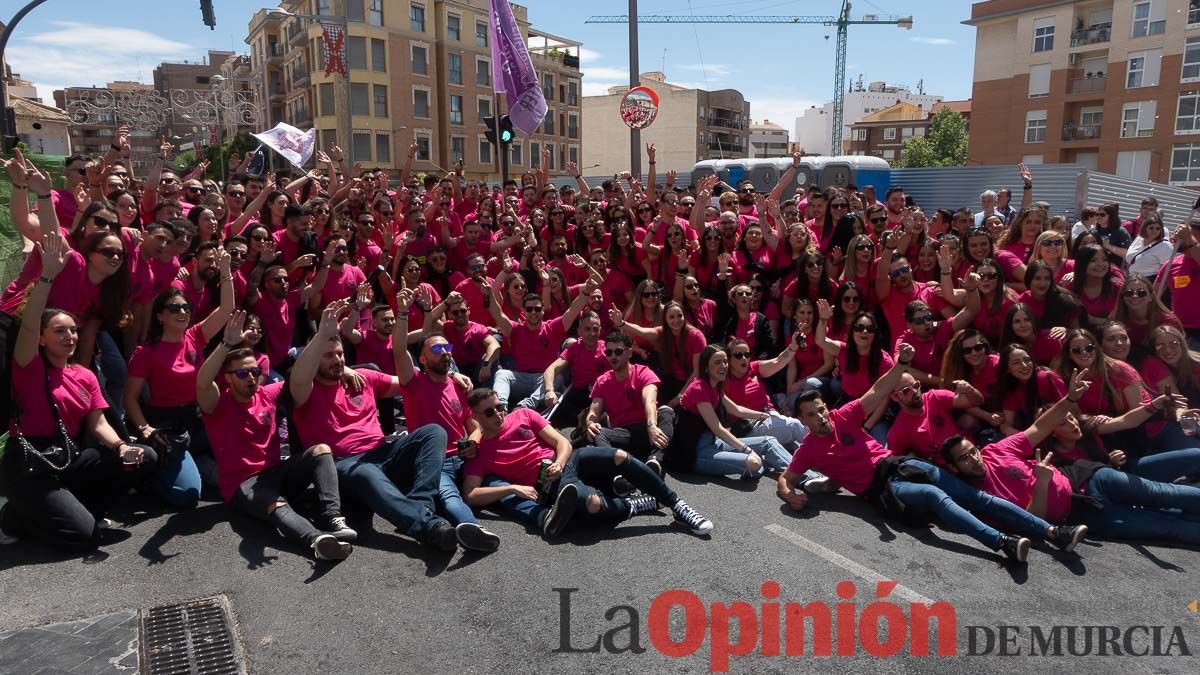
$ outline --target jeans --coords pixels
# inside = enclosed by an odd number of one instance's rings
[[[560,487],[569,483],[575,484],[578,490],[576,514],[596,522],[618,522],[628,518],[631,510],[626,499],[614,495],[611,488],[614,478],[620,474],[643,493],[655,497],[660,504],[672,507],[680,498],[652,469],[627,452],[623,461],[618,461],[617,449],[609,447],[585,447],[572,452],[559,483]],[[589,502],[595,504],[589,508]]]
[[[478,522],[470,506],[466,504],[461,495],[458,484],[458,478],[463,465],[463,459],[457,455],[446,456],[442,463],[436,502],[439,514],[444,516],[452,525]]]
[[[1169,483],[1179,478],[1190,478],[1200,475],[1200,448],[1188,448],[1157,453],[1130,459],[1122,469],[1126,472],[1149,480]]]
[[[981,491],[961,481],[949,473],[920,460],[908,460],[903,463],[917,468],[925,472],[928,482],[912,482],[901,477],[893,478],[890,485],[893,494],[903,505],[916,513],[933,515],[950,531],[968,535],[993,550],[999,550],[1002,533],[981,521],[976,515],[985,516],[1016,534],[1044,541],[1050,524],[1011,502]]]
[[[157,471],[148,479],[148,486],[152,492],[172,507],[180,509],[194,508],[198,503],[202,487],[202,483],[199,470],[194,459],[188,450],[167,453],[160,462]]]
[[[831,387],[832,381],[828,378],[811,377],[806,379],[804,385],[797,391],[790,393],[782,393],[774,396],[774,401],[777,407],[786,414],[794,414],[795,400],[806,390],[813,389],[821,392],[823,400],[836,400]]]
[[[654,458],[662,462],[663,451],[653,447],[649,439],[647,424],[642,422],[622,427],[612,428],[602,428],[593,441],[595,446],[616,448],[628,451],[643,461]],[[674,409],[661,405],[657,411],[656,426],[669,440],[674,432],[676,417]]]
[[[537,502],[514,494],[510,494],[500,498],[497,502],[504,513],[514,520],[529,527],[540,527],[545,514],[549,512],[549,507],[544,506]],[[487,475],[481,483],[481,487],[505,487],[512,484],[493,475]]]
[[[501,405],[510,408],[520,407],[536,409],[541,405],[544,394],[543,374],[539,372],[525,372],[502,369],[495,374],[493,388],[496,392]],[[512,396],[523,396],[521,400],[513,406],[509,406],[509,401]]]
[[[1195,544],[1200,543],[1200,522],[1186,516],[1200,514],[1200,489],[1150,480],[1106,467],[1098,470],[1087,483],[1083,493],[1100,501],[1103,508],[1086,509],[1082,517],[1092,533],[1114,538],[1165,539]],[[1180,510],[1185,516],[1167,510]]]
[[[116,340],[108,330],[100,330],[98,334],[98,345],[97,364],[102,377],[105,397],[118,420],[123,420],[125,415],[123,394],[125,382],[127,378],[127,362]]]
[[[407,535],[423,541],[435,525],[446,522],[435,514],[435,503],[447,441],[446,432],[437,424],[429,424],[401,437],[385,437],[376,448],[366,452],[337,459],[336,464],[343,496],[358,500]]]
[[[773,436],[753,436],[739,439],[762,459],[762,465],[755,471],[748,470],[746,463],[748,455],[737,450],[710,432],[705,432],[700,438],[697,447],[694,468],[697,473],[720,476],[735,475],[745,478],[753,478],[761,476],[768,469],[780,472],[786,470],[791,460],[791,456]]]
[[[775,438],[788,452],[794,452],[798,447],[800,443],[808,434],[808,429],[796,418],[782,415],[774,411],[769,411],[770,417],[765,420],[754,421],[747,436],[769,436]]]

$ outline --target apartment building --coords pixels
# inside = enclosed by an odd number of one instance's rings
[[[654,71],[641,73],[640,84],[654,89],[660,100],[658,115],[652,125],[640,131],[643,144],[654,143],[657,149],[658,170],[690,171],[697,160],[747,158],[750,114],[750,104],[738,90],[728,89],[710,92],[667,83],[663,72]],[[628,86],[609,87],[607,95],[584,97],[584,111],[591,122],[585,131],[584,139],[589,165],[588,175],[605,175],[628,170],[630,162],[629,128],[621,122],[619,110],[622,98],[630,90]]]
[[[482,118],[507,110],[504,98],[493,93],[487,0],[346,0],[348,13],[347,64],[350,75],[349,106],[353,120],[350,144],[338,137],[338,98],[335,75],[326,75],[320,26],[314,21],[261,11],[253,16],[246,41],[250,48],[251,72],[269,92],[263,107],[268,126],[283,121],[303,129],[317,128],[320,147],[351,147],[355,162],[396,170],[404,163],[410,144],[418,144],[416,171],[444,171],[461,159],[470,177],[494,181],[499,177],[498,159],[486,139]],[[515,175],[540,165],[543,149],[549,149],[551,173],[564,174],[567,161],[580,162],[580,141],[582,130],[580,43],[533,29],[524,6],[513,5],[514,16],[527,40],[550,109],[539,130],[530,137],[519,136],[511,148],[510,173]],[[328,0],[284,0],[280,7],[297,14],[328,15],[341,10],[341,3]]]
[[[788,151],[789,145],[789,135],[786,129],[764,118],[762,123],[750,123],[749,128],[749,158],[774,158],[791,156]]]
[[[1200,188],[1200,0],[1081,0],[1070,2],[1039,0],[991,0],[973,4],[969,24],[977,29],[972,105],[973,126],[977,131],[970,138],[969,160],[973,163],[1074,163],[1132,178]]]
[[[903,154],[904,143],[913,137],[925,136],[929,131],[932,115],[944,108],[954,109],[967,118],[969,130],[971,101],[940,101],[933,104],[932,108],[926,109],[920,104],[901,102],[879,111],[870,113],[851,125],[845,154],[873,156],[892,162],[898,162]]]
[[[190,104],[212,98],[215,84],[212,77],[221,73],[221,67],[227,60],[236,58],[234,52],[228,51],[209,50],[205,58],[195,61],[163,61],[153,72],[153,89],[159,92],[176,91],[193,92],[189,99],[178,99],[182,104],[167,119],[166,126],[160,131],[169,137],[193,140],[198,146],[217,142],[222,136],[215,122],[217,118],[208,114],[208,108],[189,113]]]
[[[101,87],[71,87],[53,92],[56,107],[65,111],[71,120],[69,133],[72,152],[81,154],[102,155],[109,150],[116,130],[122,124],[134,120],[138,122],[130,132],[131,158],[132,168],[139,174],[148,169],[157,155],[160,138],[158,129],[146,128],[164,117],[162,99],[151,84],[118,80]],[[120,109],[113,106],[114,101],[121,101]]]
[[[883,110],[901,102],[910,103],[928,110],[944,97],[926,94],[921,86],[914,92],[908,86],[877,81],[864,85],[860,76],[844,97],[843,118],[843,148],[832,148],[834,102],[830,101],[819,107],[813,106],[804,111],[803,115],[795,120],[795,138],[802,146],[806,154],[827,155],[840,155],[848,152],[852,124],[867,115]]]

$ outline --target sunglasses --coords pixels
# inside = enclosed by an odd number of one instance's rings
[[[1061,246],[1066,242],[1062,239],[1047,239],[1042,241],[1042,245],[1049,247],[1054,247]]]
[[[896,392],[902,396],[906,395],[910,392],[914,391],[919,393],[921,389],[921,385],[919,381],[898,389]]]
[[[750,358],[750,353],[746,351],[739,351],[737,352],[731,352],[730,355],[733,358],[741,360]]]
[[[855,246],[855,251],[867,251],[874,250],[874,245],[870,244],[859,244]]]
[[[857,303],[861,301],[860,296],[854,295],[847,295],[842,297],[842,302],[853,302]]]
[[[484,270],[487,266],[484,264],[474,264],[469,267],[469,271],[475,272]]]
[[[755,286],[750,286],[751,292],[754,293],[762,293],[764,289],[763,288],[762,286],[754,285]]]
[[[202,187],[190,186],[185,188],[186,191],[196,193],[205,193],[205,189]]]
[[[744,194],[750,194],[755,193],[756,190],[753,188],[743,188],[738,191],[739,193]]]
[[[627,349],[625,348],[616,348],[614,349],[605,349],[604,354],[608,357],[618,357],[622,356],[626,353]]]
[[[239,379],[247,379],[248,377],[252,377],[256,379],[263,373],[260,367],[255,366],[250,368],[240,368],[227,372],[235,375]]]
[[[659,291],[654,290],[652,291],[642,291],[642,297],[645,298],[656,297],[660,295]]]
[[[987,352],[989,349],[989,344],[982,342],[976,344],[969,347],[964,345],[963,348],[964,353],[978,353]]]
[[[889,277],[893,279],[898,278],[902,276],[911,272],[911,267],[905,266],[889,272]]]
[[[481,414],[489,418],[495,417],[498,413],[502,415],[506,412],[503,405],[499,405],[492,407],[481,410],[475,412]]]
[[[189,303],[172,303],[164,306],[164,310],[173,314],[181,314],[190,312],[193,306]]]
[[[1148,296],[1150,292],[1145,289],[1128,289],[1123,292],[1124,297],[1133,297],[1144,298]]]
[[[249,238],[253,241],[258,242],[267,242],[270,238],[269,236],[257,235],[253,235]]]
[[[113,230],[119,226],[119,221],[111,220],[95,215],[90,218],[96,226],[103,228]]]
[[[700,288],[699,284],[695,283],[687,283],[689,284],[685,284],[684,288],[687,290],[695,290]]]
[[[1074,355],[1091,354],[1095,352],[1095,345],[1089,344],[1082,347],[1074,347],[1070,348],[1070,353]]]
[[[179,181],[173,178],[164,178],[160,180],[160,185],[168,185],[177,184]],[[80,173],[86,173],[82,170],[80,170]]]
[[[854,326],[854,331],[859,333],[870,334],[875,334],[878,330],[876,326],[864,324],[859,324]]]
[[[997,272],[988,272],[984,273],[978,273],[981,279],[990,281],[992,280],[996,280],[999,276]]]
[[[931,314],[923,316],[915,317],[910,322],[915,326],[920,326],[929,323],[934,322],[934,316]]]
[[[782,214],[785,218],[790,218],[799,216],[798,211],[787,210],[789,211],[783,211]]]
[[[359,225],[365,227],[372,227],[375,225],[375,221],[372,219],[359,220],[358,223]]]
[[[877,218],[869,218],[870,222],[874,224],[882,224],[887,222],[887,217],[879,217]]]
[[[847,209],[849,208],[848,204],[844,203],[833,203],[835,204],[830,204],[830,208],[837,209]]]
[[[451,354],[453,350],[453,345],[449,343],[439,343],[431,346],[430,349],[431,353],[438,356],[446,354]]]
[[[823,264],[821,261],[817,261],[806,261],[805,267],[809,269],[817,269],[822,268]]]
[[[539,313],[544,311],[544,307],[540,306],[532,306],[524,308],[525,313]]]
[[[228,198],[229,197],[244,198],[246,194],[245,191],[233,191],[227,193]]]
[[[747,298],[751,297],[753,293],[750,291],[736,291],[734,294],[735,297]]]
[[[711,234],[703,236],[704,241],[719,241],[723,238],[718,234]]]
[[[245,258],[248,254],[248,252],[234,249],[236,250],[229,250],[229,254],[231,258]]]
[[[450,313],[455,316],[461,315],[465,315],[469,313],[469,309],[462,308],[460,309],[456,309],[451,311]]]
[[[124,259],[125,253],[122,249],[110,248],[100,248],[93,251],[109,259]]]
[[[281,284],[286,283],[289,279],[285,276],[276,276],[268,279],[267,280],[268,283]]]

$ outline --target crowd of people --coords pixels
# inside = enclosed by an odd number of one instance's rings
[[[298,175],[245,173],[247,156],[220,182],[205,180],[205,162],[184,175],[168,164],[169,144],[140,182],[131,172],[127,131],[119,131],[105,157],[68,156],[63,187],[18,154],[8,162],[14,223],[35,245],[23,268],[0,297],[8,436],[0,466],[0,544],[33,539],[70,551],[102,546],[112,504],[137,490],[168,509],[189,509],[210,489],[235,511],[264,521],[320,559],[345,559],[357,538],[342,505],[355,505],[438,551],[495,551],[501,539],[479,522],[479,510],[491,509],[546,537],[668,509],[677,524],[700,536],[715,528],[670,486],[668,472],[776,482],[776,493],[792,510],[804,509],[810,494],[850,491],[889,518],[936,523],[1020,562],[1038,540],[1070,552],[1086,535],[1200,542],[1200,220],[1167,228],[1151,196],[1128,221],[1115,203],[1084,209],[1075,223],[1035,199],[1032,175],[1022,166],[1019,205],[1008,190],[983,190],[979,211],[917,206],[901,187],[794,188],[800,154],[769,193],[708,177],[681,188],[673,171],[658,176],[653,144],[645,182],[627,173],[592,186],[569,164],[575,185],[554,186],[543,169],[493,187],[464,177],[461,166],[422,178],[412,172],[415,144],[399,176],[346,164],[338,147],[317,153],[317,169]]]

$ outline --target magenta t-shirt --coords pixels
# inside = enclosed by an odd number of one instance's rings
[[[326,282],[321,291],[321,306],[327,306],[333,302],[345,299],[353,299],[356,295],[358,286],[366,281],[366,276],[360,268],[351,264],[344,264],[341,270],[337,270],[331,266],[329,270]]]
[[[854,345],[851,341],[841,349],[838,359],[840,374],[840,380],[846,397],[857,398],[863,396],[870,388],[878,377],[882,377],[894,364],[894,360],[886,350],[881,352],[881,360],[878,371],[874,378],[869,374],[867,360],[867,356],[859,355]],[[857,359],[857,370],[853,372],[847,372],[847,364],[851,354]]]
[[[1120,278],[1113,276],[1111,292],[1103,292],[1098,296],[1094,298],[1089,297],[1085,290],[1078,295],[1081,304],[1089,316],[1097,318],[1106,318],[1110,316],[1115,308],[1123,287],[1123,282]]]
[[[1034,449],[1025,433],[1021,432],[981,448],[982,459],[987,467],[986,475],[979,483],[979,488],[983,491],[1002,498],[1022,508],[1028,508],[1032,499],[1036,480],[1032,467],[1033,463],[1031,459]],[[1061,471],[1055,470],[1047,492],[1047,510],[1045,520],[1052,523],[1064,521],[1069,513],[1072,488],[1069,480]]]
[[[566,361],[570,369],[573,386],[583,387],[596,382],[600,375],[611,370],[611,366],[604,354],[605,345],[603,341],[598,341],[594,349],[588,349],[582,340],[577,340],[561,352],[559,357]]]
[[[361,341],[356,347],[356,364],[375,364],[380,370],[389,375],[395,375],[395,361],[392,349],[392,335],[381,336],[370,326],[362,330],[363,336]]]
[[[279,463],[278,446],[274,444],[276,427],[275,419],[276,403],[285,383],[279,382],[258,387],[253,398],[247,403],[238,402],[227,391],[223,391],[213,412],[203,416],[204,422],[218,467],[220,493],[226,502],[231,501],[236,490],[246,479]]]
[[[803,342],[795,352],[793,357],[797,365],[798,379],[809,377],[825,363],[825,354],[823,349],[816,344],[815,331],[810,329]],[[789,341],[789,346],[794,343],[794,336]]]
[[[448,376],[444,382],[435,382],[426,372],[417,372],[403,388],[406,422],[407,428],[411,431],[428,424],[436,424],[446,431],[448,438],[446,453],[448,457],[457,454],[457,441],[466,437],[465,424],[471,413],[468,403],[467,393]]]
[[[73,314],[82,320],[88,318],[99,299],[100,285],[91,283],[88,275],[86,262],[82,255],[73,249],[66,252],[65,266],[55,278],[46,302],[46,307],[64,310]],[[0,311],[15,313],[25,299],[27,289],[42,274],[42,264],[40,256],[30,255],[26,260],[22,271],[7,288],[0,299]]]
[[[603,400],[605,412],[608,416],[610,429],[647,422],[642,396],[642,390],[649,385],[659,385],[660,379],[650,368],[639,364],[629,364],[629,377],[624,380],[618,380],[611,369],[599,376],[592,387],[591,398]]]
[[[1171,301],[1171,309],[1186,328],[1200,328],[1200,264],[1186,253],[1177,255],[1160,273],[1160,277],[1165,274],[1172,294]]]
[[[876,463],[891,454],[862,428],[867,416],[859,400],[855,400],[829,413],[834,431],[823,437],[811,432],[804,438],[789,464],[788,471],[801,475],[808,469],[816,469],[856,495],[863,495],[872,483]]]
[[[468,321],[467,326],[460,330],[453,321],[445,321],[442,328],[447,340],[453,347],[454,358],[457,363],[466,365],[481,363],[486,353],[485,339],[491,334],[486,327],[473,321]]]
[[[94,372],[79,365],[69,364],[65,369],[47,365],[42,356],[38,355],[25,366],[14,364],[12,374],[13,403],[19,410],[19,427],[22,434],[29,437],[58,437],[58,430],[46,396],[46,380],[49,379],[50,394],[56,404],[65,428],[72,439],[78,439],[83,421],[90,412],[109,408]],[[17,431],[17,414],[9,425],[10,432]]]
[[[940,443],[946,438],[961,433],[956,424],[953,409],[953,403],[956,397],[955,392],[944,390],[932,390],[922,394],[924,409],[920,415],[912,415],[901,409],[888,433],[888,449],[895,455],[914,454],[938,464],[943,464],[941,457],[937,452]]]
[[[913,346],[915,354],[912,361],[912,368],[928,374],[935,374],[940,373],[942,362],[942,357],[953,336],[953,321],[949,320],[939,321],[930,339],[923,340],[917,337],[907,328],[901,333],[897,344],[906,343]]]
[[[898,343],[900,335],[905,328],[904,311],[909,302],[920,300],[930,304],[934,295],[940,295],[939,288],[922,283],[914,282],[912,290],[906,293],[894,287],[880,305],[892,337],[892,344],[887,346],[893,350]]]
[[[205,358],[204,351],[206,340],[198,324],[188,328],[180,342],[167,342],[163,340],[140,345],[135,350],[129,364],[128,375],[143,378],[150,387],[149,405],[160,407],[176,407],[196,403],[196,375]]]
[[[291,288],[282,300],[278,300],[266,293],[260,294],[252,309],[253,313],[260,319],[266,344],[266,351],[272,363],[279,364],[285,361],[292,341],[297,309],[301,303],[301,289]]]
[[[495,438],[478,440],[478,454],[464,463],[464,475],[482,477],[493,475],[512,484],[531,486],[535,485],[541,459],[554,459],[556,455],[555,449],[543,442],[537,434],[549,424],[545,419],[532,410],[521,408],[508,414],[505,418],[500,432]]]
[[[305,448],[322,443],[331,447],[334,456],[339,458],[359,454],[375,448],[384,437],[377,416],[376,398],[386,398],[391,391],[393,377],[374,371],[365,369],[357,371],[364,379],[366,385],[362,393],[351,393],[343,383],[325,384],[314,380],[311,394],[302,406],[296,408],[293,417]]]
[[[1061,377],[1053,371],[1040,367],[1035,373],[1037,393],[1042,404],[1050,403],[1059,400],[1065,393],[1065,386]],[[1029,412],[1031,416],[1036,415],[1036,410],[1030,410],[1026,401],[1025,384],[1021,382],[1017,388],[1009,393],[1001,403],[1002,410],[1016,412]]]
[[[721,408],[721,400],[722,392],[707,382],[706,378],[698,378],[691,381],[680,395],[680,407],[685,410],[699,415],[698,403],[707,402],[712,406],[715,412],[719,412]]]
[[[726,395],[733,402],[743,407],[753,410],[766,412],[774,410],[767,391],[759,377],[762,361],[752,361],[749,368],[743,377],[735,378],[730,370],[728,374],[723,388]],[[729,414],[731,420],[741,419],[738,415]]]
[[[688,333],[685,339],[683,354],[677,355],[670,367],[670,374],[681,380],[685,380],[691,375],[693,359],[707,346],[707,340],[702,332],[698,329],[690,325],[686,327]],[[669,328],[663,328],[660,336],[664,341],[672,338]],[[660,349],[660,355],[665,358],[665,352]]]
[[[561,317],[541,322],[535,329],[524,322],[513,323],[510,338],[513,351],[515,371],[542,373],[558,356],[562,342],[565,338],[565,330]]]

